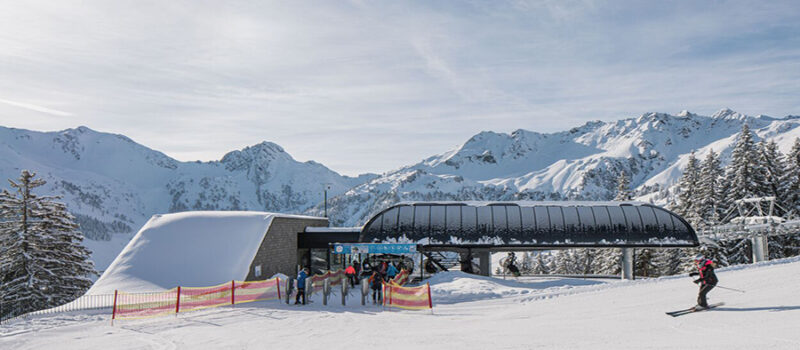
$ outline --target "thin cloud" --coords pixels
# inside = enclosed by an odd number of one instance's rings
[[[0,99],[0,103],[2,103],[13,106],[38,112],[56,116],[68,117],[74,115],[73,113],[57,110],[36,105],[28,103],[19,102],[2,99]]]

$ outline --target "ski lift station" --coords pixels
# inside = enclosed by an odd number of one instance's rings
[[[633,248],[693,247],[698,245],[698,238],[693,228],[681,217],[660,207],[640,202],[550,202],[514,201],[510,202],[404,202],[389,207],[377,213],[362,227],[343,228],[329,227],[328,218],[260,212],[186,212],[153,216],[133,238],[90,290],[89,294],[113,293],[114,288],[133,292],[172,288],[177,285],[212,285],[234,278],[242,280],[264,279],[279,273],[293,277],[299,265],[321,270],[343,265],[353,257],[345,254],[333,254],[331,247],[335,244],[378,243],[414,245],[415,251],[429,257],[438,252],[455,252],[466,257],[479,259],[479,272],[487,275],[491,272],[490,257],[491,252],[575,248],[623,248],[623,278],[633,278]]]

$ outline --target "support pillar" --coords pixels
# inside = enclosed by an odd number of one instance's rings
[[[491,276],[491,253],[488,251],[482,251],[478,253],[479,261],[480,275],[487,276]]]
[[[768,261],[769,256],[768,253],[768,245],[767,236],[762,234],[758,234],[751,238],[752,242],[752,251],[753,263]]]
[[[634,252],[634,248],[622,248],[622,268],[621,279],[632,280],[634,279],[634,257],[633,259]]]

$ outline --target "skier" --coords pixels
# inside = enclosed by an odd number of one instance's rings
[[[297,293],[296,298],[295,305],[300,304],[301,294],[303,300],[302,304],[306,304],[305,288],[306,280],[308,276],[309,272],[309,268],[305,267],[298,273],[297,280]]]
[[[715,287],[718,282],[718,280],[714,272],[714,264],[711,259],[707,259],[701,254],[694,257],[695,266],[698,268],[698,272],[693,272],[688,275],[691,276],[698,276],[700,277],[692,282],[699,284],[700,286],[697,302],[697,309],[704,309],[708,307],[706,296],[709,291]]]

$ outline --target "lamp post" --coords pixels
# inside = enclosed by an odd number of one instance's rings
[[[326,218],[328,217],[327,208],[327,191],[331,189],[331,184],[329,183],[325,183],[324,185],[323,183],[324,201],[324,217]]]

